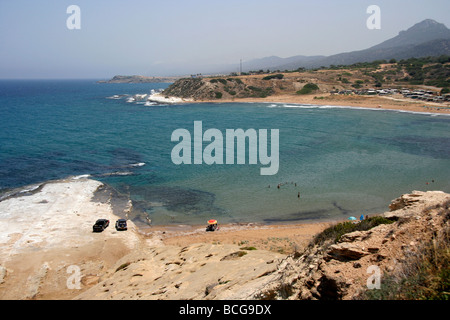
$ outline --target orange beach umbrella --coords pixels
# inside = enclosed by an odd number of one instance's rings
[[[217,224],[217,220],[213,219],[212,219],[208,221],[208,224],[211,224],[209,225],[213,224]]]

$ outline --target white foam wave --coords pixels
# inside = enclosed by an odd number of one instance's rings
[[[8,191],[0,195],[0,202],[11,197],[23,196],[35,191],[41,187],[46,183],[41,183],[39,184],[35,184],[22,187],[11,190]]]
[[[76,180],[85,179],[91,177],[91,175],[89,174],[84,174],[82,175],[74,176],[73,175],[72,180]]]
[[[105,173],[100,176],[106,176],[104,177],[111,176],[125,176],[132,175],[135,173],[128,171],[122,172],[118,171],[118,172]]]
[[[364,107],[344,106],[324,105],[315,105],[293,104],[286,104],[281,103],[277,104],[271,104],[266,107],[271,108],[288,108],[311,109],[343,109],[362,110],[383,111],[398,112],[414,114],[418,114],[434,116],[450,116],[450,114],[436,113],[416,111],[405,110],[391,109],[376,108]]]
[[[36,190],[43,185],[41,184],[35,184],[37,185],[32,185],[25,187],[19,192],[20,194],[23,193],[27,193],[32,192]]]
[[[128,166],[133,167],[141,167],[146,165],[146,163],[142,162],[140,163],[131,164]]]

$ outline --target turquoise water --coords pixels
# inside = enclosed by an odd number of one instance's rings
[[[197,224],[214,217],[221,222],[295,222],[307,220],[341,219],[351,215],[371,214],[385,210],[392,199],[412,190],[442,190],[450,193],[450,116],[390,111],[259,103],[249,104],[230,103],[144,106],[144,104],[126,103],[126,97],[107,99],[114,95],[149,93],[151,89],[165,88],[169,84],[98,84],[91,80],[67,81],[0,81],[0,191],[55,179],[87,174],[110,185],[133,200],[136,209],[147,213],[155,224]],[[185,128],[193,134],[193,121],[203,121],[203,131],[214,127],[224,134],[226,129],[279,129],[279,172],[272,176],[260,176],[261,164],[251,165],[174,165],[171,159],[171,150],[178,143],[170,141],[172,132],[179,128]]]

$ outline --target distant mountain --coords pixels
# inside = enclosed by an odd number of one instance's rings
[[[415,57],[420,57],[446,55],[450,55],[450,30],[443,24],[430,19],[426,19],[405,31],[401,31],[397,36],[372,47],[364,50],[342,53],[329,56],[296,56],[287,58],[271,57],[254,60],[245,63],[244,71],[264,69],[262,70],[294,70],[300,67],[309,68],[315,68],[323,66],[328,67],[331,65],[347,65],[362,62],[370,62],[376,60],[405,59]]]
[[[372,50],[390,48],[413,45],[417,45],[439,39],[450,39],[450,30],[443,24],[430,19],[425,20],[416,24],[407,30],[405,31],[401,31],[399,35],[380,44],[375,46],[371,47]]]

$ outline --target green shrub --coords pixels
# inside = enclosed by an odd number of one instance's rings
[[[248,86],[249,89],[253,91],[261,92],[263,89],[259,87],[252,86]]]
[[[227,84],[227,80],[222,78],[214,78],[216,79],[212,79],[211,78],[210,83],[215,83],[219,82],[225,85]]]
[[[267,88],[263,88],[252,86],[248,86],[248,90],[249,89],[253,91],[252,97],[257,97],[264,98],[271,95],[273,93],[273,89],[269,87]]]
[[[283,79],[284,75],[282,74],[276,74],[274,75],[270,75],[263,78],[262,80],[268,80],[277,79],[281,79],[279,80]]]
[[[215,98],[217,99],[221,99],[222,97],[222,93],[220,92],[215,92]]]
[[[303,95],[305,94],[309,94],[313,92],[314,91],[318,90],[319,88],[316,84],[310,83],[309,83],[305,85],[304,86],[301,90],[297,91],[297,94]]]
[[[312,241],[311,245],[319,245],[329,240],[331,240],[335,243],[339,241],[342,235],[356,231],[365,231],[375,227],[381,224],[390,224],[395,221],[379,216],[375,216],[363,220],[357,223],[354,223],[350,221],[339,223],[328,228],[323,231],[314,237]]]

